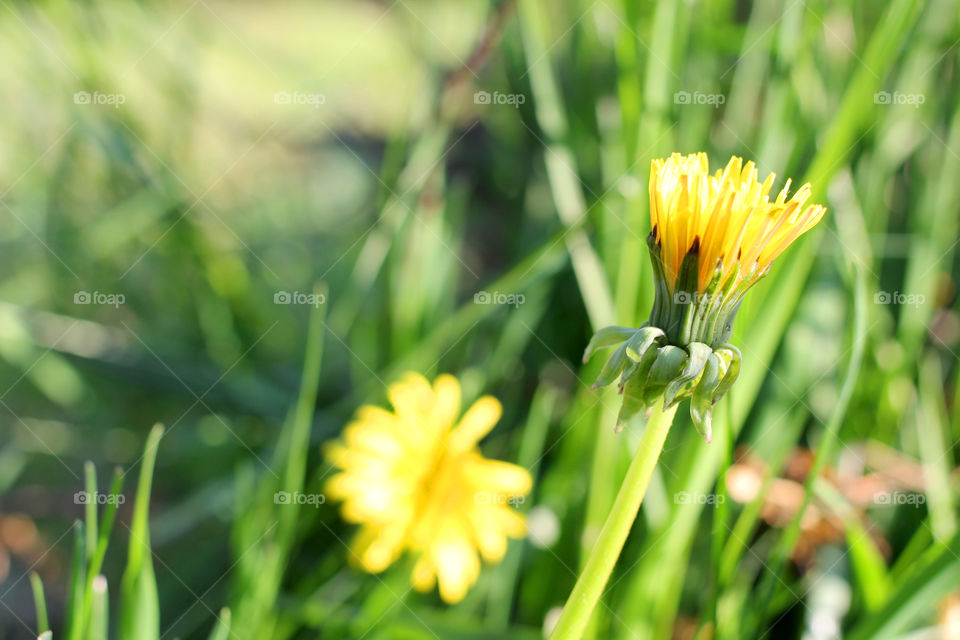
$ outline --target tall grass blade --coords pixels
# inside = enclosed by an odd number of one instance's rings
[[[87,461],[84,466],[85,489],[87,498],[84,509],[85,515],[86,537],[86,559],[89,563],[96,548],[97,534],[97,495],[98,489],[96,469],[92,461]]]
[[[84,591],[85,575],[84,526],[81,521],[76,521],[74,525],[74,546],[71,564],[67,611],[67,637],[71,640],[79,640],[83,637],[81,628],[84,605]]]
[[[102,575],[97,575],[91,585],[91,605],[88,631],[87,636],[90,640],[108,640],[109,634],[109,599],[107,579]]]
[[[957,530],[956,513],[956,493],[951,485],[952,466],[950,452],[952,445],[947,424],[947,412],[943,402],[943,385],[941,367],[937,354],[929,352],[919,365],[919,395],[916,416],[917,435],[932,528],[936,539],[942,541],[950,540]]]
[[[230,608],[223,608],[220,612],[217,622],[209,637],[209,640],[228,640],[231,632],[230,628],[231,618]]]
[[[120,640],[157,640],[159,636],[159,605],[157,587],[153,567],[148,518],[152,479],[158,446],[163,434],[163,426],[157,423],[151,431],[146,444],[139,477],[128,551],[127,565],[122,577],[118,636]]]
[[[118,507],[120,502],[119,498],[122,489],[124,477],[122,470],[118,469],[115,470],[104,512],[99,529],[99,534],[95,541],[93,553],[90,555],[84,592],[85,602],[82,629],[93,629],[87,625],[93,624],[91,616],[96,615],[93,611],[97,604],[93,597],[97,581],[102,579],[104,590],[106,586],[105,578],[99,575],[103,564]]]
[[[899,582],[887,605],[880,611],[867,617],[846,636],[850,640],[862,640],[886,638],[894,638],[907,629],[910,624],[928,614],[932,603],[960,584],[960,536],[953,538],[949,545],[938,544],[928,549],[915,565],[915,570],[909,578]]]
[[[30,577],[30,582],[34,600],[36,614],[37,632],[41,634],[50,629],[49,624],[45,597],[42,582],[39,576],[36,572],[31,572]]]

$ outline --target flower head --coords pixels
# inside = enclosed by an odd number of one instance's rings
[[[767,273],[771,262],[796,239],[815,225],[825,213],[825,208],[819,205],[804,206],[811,193],[811,184],[805,184],[788,199],[789,179],[774,201],[770,202],[769,193],[776,174],[770,173],[762,183],[758,181],[758,172],[752,160],[744,165],[741,158],[733,156],[725,168],[710,175],[706,153],[699,153],[686,156],[674,152],[669,158],[652,160],[649,187],[652,242],[658,249],[668,290],[674,292],[684,258],[692,253],[698,256],[696,288],[704,292],[715,279],[721,286],[732,278],[738,283],[748,279],[751,284]]]
[[[491,396],[480,397],[460,419],[461,388],[455,377],[441,374],[432,385],[420,375],[411,372],[387,389],[393,412],[374,406],[361,407],[339,441],[327,446],[327,458],[341,470],[326,483],[326,492],[333,499],[342,501],[343,518],[361,526],[350,551],[360,566],[371,573],[382,571],[408,549],[417,556],[411,579],[414,588],[426,592],[438,584],[441,597],[450,604],[461,600],[477,579],[480,567],[478,555],[488,562],[498,562],[505,554],[507,537],[525,536],[524,518],[509,505],[519,503],[531,488],[532,478],[523,467],[484,458],[476,445],[493,427],[502,413],[501,404]]]
[[[624,396],[618,428],[631,416],[650,407],[662,397],[666,407],[689,396],[692,421],[710,441],[712,408],[734,383],[740,368],[740,352],[728,343],[734,317],[747,290],[769,272],[772,261],[823,217],[826,209],[819,205],[804,206],[812,190],[807,183],[788,198],[790,179],[773,202],[769,197],[775,174],[770,174],[761,184],[755,164],[734,156],[723,170],[710,175],[706,153],[685,156],[676,153],[665,159],[652,160],[649,189],[652,231],[647,239],[655,276],[655,302],[649,319],[641,328],[608,327],[597,332],[584,354],[584,362],[596,348],[620,345],[607,362],[594,386],[604,386],[620,378],[620,388]]]

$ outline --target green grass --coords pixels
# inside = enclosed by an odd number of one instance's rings
[[[815,615],[835,617],[848,638],[897,638],[934,627],[959,578],[956,442],[960,439],[960,316],[957,303],[960,190],[960,21],[955,0],[713,2],[529,0],[469,4],[432,1],[297,3],[0,3],[0,98],[0,416],[0,522],[30,522],[38,535],[0,541],[11,563],[0,584],[0,637],[107,638],[535,638],[569,593],[625,476],[639,432],[612,433],[619,402],[615,393],[588,391],[602,360],[579,364],[592,330],[607,324],[636,326],[648,316],[654,293],[646,247],[649,160],[675,152],[707,151],[715,169],[734,154],[757,161],[761,172],[813,183],[815,199],[829,207],[823,224],[784,254],[742,305],[731,340],[744,353],[741,377],[716,410],[714,443],[706,446],[681,407],[638,518],[587,633],[587,638],[801,638]],[[346,546],[355,531],[331,505],[278,505],[277,492],[318,494],[329,473],[320,445],[338,434],[360,404],[385,402],[385,386],[407,369],[459,376],[467,403],[488,392],[503,401],[504,417],[482,444],[484,455],[525,465],[536,479],[523,510],[556,522],[557,538],[546,547],[514,541],[502,565],[484,568],[476,588],[456,607],[408,589],[409,558],[375,577],[353,569]],[[816,539],[796,508],[772,525],[769,510],[788,476],[800,503],[830,516],[831,535]],[[728,468],[749,456],[763,461],[757,498],[742,505]],[[476,91],[523,96],[522,104],[476,104]],[[277,92],[324,95],[323,104],[277,104]],[[519,305],[476,304],[479,291],[524,297]],[[277,292],[324,296],[320,305],[274,303]],[[857,482],[901,496],[890,504],[855,493]],[[124,98],[123,105],[75,103],[81,91]],[[100,491],[129,501],[77,504],[69,496]],[[79,292],[124,296],[122,304],[82,304]],[[822,594],[829,587],[849,593],[849,607],[836,611]],[[796,473],[797,454],[807,449],[812,474]],[[96,471],[119,467],[108,482]]]

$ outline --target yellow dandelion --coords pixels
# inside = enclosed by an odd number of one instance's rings
[[[675,153],[668,158],[652,160],[649,187],[651,227],[648,243],[655,276],[655,296],[650,318],[641,328],[607,327],[596,333],[584,354],[585,363],[595,349],[620,345],[608,360],[594,386],[605,386],[617,380],[624,398],[617,428],[636,413],[648,410],[662,398],[666,409],[683,398],[691,398],[690,413],[695,426],[710,440],[712,408],[729,389],[740,372],[741,354],[729,341],[736,312],[747,290],[768,272],[772,261],[823,217],[826,208],[819,205],[804,206],[811,194],[811,184],[806,184],[789,197],[789,179],[774,201],[769,198],[775,175],[771,174],[761,183],[754,163],[733,156],[724,169],[710,175],[706,153],[683,155]]]
[[[374,406],[362,406],[339,440],[327,446],[326,454],[331,463],[341,470],[326,483],[326,495],[342,502],[342,515],[347,521],[361,525],[350,551],[359,566],[372,573],[381,572],[408,550],[417,556],[410,582],[419,591],[429,591],[438,583],[441,598],[450,604],[460,601],[479,576],[480,558],[491,563],[499,562],[506,551],[507,537],[519,538],[525,535],[525,520],[512,506],[531,490],[532,478],[523,467],[483,457],[476,444],[490,431],[503,413],[499,401],[488,395],[477,400],[459,420],[461,397],[460,383],[452,375],[440,375],[432,385],[421,375],[411,372],[387,389],[393,412]]]
[[[770,173],[762,183],[758,181],[758,171],[753,162],[744,162],[734,155],[723,170],[710,175],[706,153],[685,156],[675,153],[668,158],[652,160],[649,189],[652,234],[664,266],[667,286],[672,293],[684,259],[691,251],[699,254],[697,289],[704,292],[719,270],[719,283],[724,283],[732,276],[741,281],[750,277],[756,279],[766,273],[772,261],[796,239],[815,225],[825,213],[825,208],[819,205],[803,206],[811,194],[811,184],[805,184],[788,199],[790,179],[772,203],[768,197],[776,174]]]
[[[582,637],[591,615],[602,594],[638,512],[681,399],[689,397],[691,421],[710,443],[713,407],[733,385],[740,371],[741,354],[729,341],[734,316],[747,290],[770,270],[771,261],[822,218],[826,210],[817,204],[803,208],[812,191],[808,183],[788,199],[790,180],[772,203],[769,197],[774,178],[772,174],[760,183],[754,163],[733,157],[724,169],[711,176],[706,154],[678,155],[652,162],[649,187],[651,227],[648,243],[654,273],[655,301],[649,319],[638,328],[612,326],[601,329],[592,338],[584,354],[584,363],[596,349],[618,346],[604,366],[594,386],[606,386],[618,380],[623,400],[616,428],[641,411],[648,419],[624,482],[595,545],[551,635],[551,640],[571,640]]]

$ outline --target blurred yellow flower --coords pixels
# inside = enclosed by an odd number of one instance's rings
[[[383,571],[407,549],[418,556],[410,579],[417,591],[430,591],[437,582],[442,599],[450,604],[460,601],[475,582],[481,566],[478,555],[488,562],[498,562],[506,552],[507,537],[520,538],[526,534],[523,516],[510,507],[529,492],[533,480],[523,467],[482,457],[476,443],[491,430],[502,414],[500,402],[491,396],[481,397],[459,420],[461,393],[459,382],[452,375],[440,375],[432,386],[419,374],[411,372],[387,389],[393,412],[374,406],[362,406],[339,440],[326,447],[328,461],[341,470],[325,484],[329,498],[342,501],[342,517],[361,526],[351,548],[352,556],[364,570],[374,573]]]

